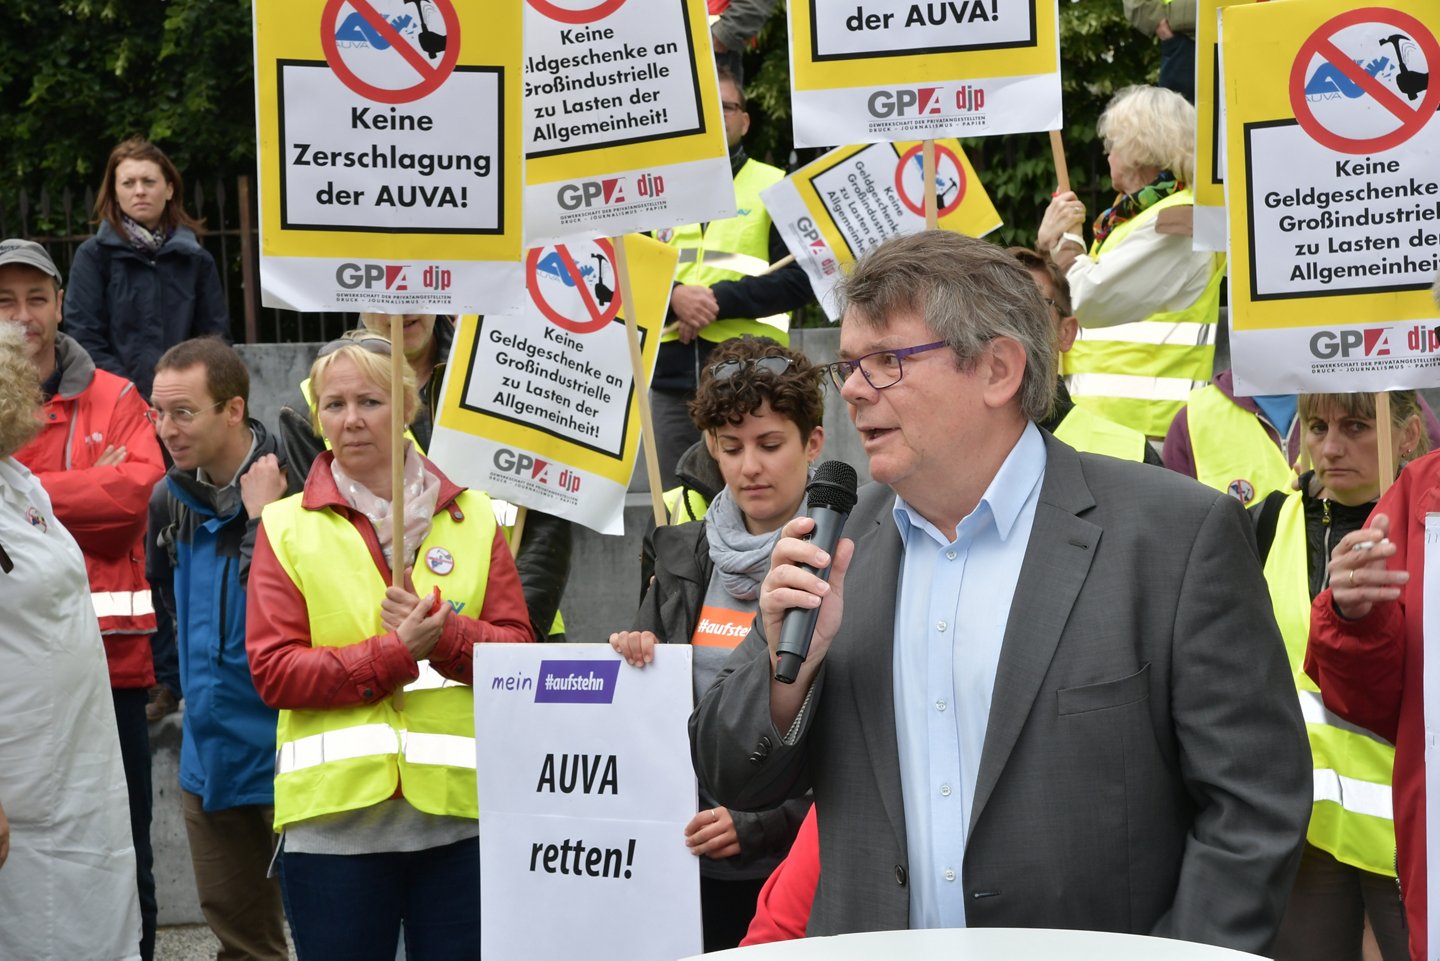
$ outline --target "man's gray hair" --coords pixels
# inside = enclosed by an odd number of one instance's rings
[[[862,257],[837,287],[846,322],[883,330],[897,312],[918,311],[929,329],[950,346],[963,369],[971,370],[983,351],[997,337],[1007,337],[1019,343],[1026,355],[1026,367],[1018,394],[1022,411],[1033,421],[1045,421],[1054,402],[1057,365],[1056,327],[1034,280],[1024,266],[1000,248],[988,242],[947,231],[933,230],[887,240]]]

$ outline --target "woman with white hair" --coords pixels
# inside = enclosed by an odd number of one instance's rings
[[[1116,201],[1093,221],[1093,239],[1088,249],[1082,233],[1086,207],[1071,190],[1056,194],[1045,213],[1036,239],[1040,249],[1049,251],[1069,282],[1074,310],[1083,331],[1064,359],[1076,403],[1155,438],[1163,436],[1192,389],[1211,380],[1213,362],[1212,329],[1218,318],[1220,283],[1224,273],[1224,254],[1192,250],[1195,109],[1181,95],[1157,87],[1131,86],[1117,93],[1100,118],[1098,131],[1106,146]]]
[[[35,373],[23,350],[23,333],[9,322],[0,322],[0,611],[4,611],[4,629],[0,631],[0,957],[20,959],[138,959],[140,919],[127,793],[106,661],[82,552],[56,516],[41,483],[12,456],[38,432],[41,400]]]

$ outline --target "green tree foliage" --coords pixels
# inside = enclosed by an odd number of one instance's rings
[[[1157,42],[1134,31],[1121,14],[1121,3],[1111,0],[1062,0],[1060,8],[1061,63],[1065,119],[1064,139],[1072,185],[1094,215],[1111,202],[1107,162],[1095,132],[1098,117],[1113,93],[1127,85],[1156,81],[1159,59]],[[1032,244],[1044,206],[1057,185],[1048,135],[1027,134],[962,140],[963,145],[1006,224],[991,237],[1004,244]],[[792,150],[785,6],[781,4],[746,59],[746,83],[754,122],[749,140],[752,154],[787,166]],[[822,151],[801,151],[800,162],[807,161]]]
[[[6,187],[0,203],[12,215],[20,188],[35,199],[43,189],[56,196],[64,188],[97,188],[108,152],[121,139],[138,133],[160,144],[191,181],[254,171],[255,141],[250,3],[245,0],[55,0],[38,2],[9,1],[4,4],[5,27],[0,39],[0,174]],[[39,222],[33,211],[28,226],[33,234],[62,228],[62,224]]]

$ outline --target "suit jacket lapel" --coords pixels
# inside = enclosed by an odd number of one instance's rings
[[[1088,573],[1102,528],[1077,516],[1095,505],[1084,476],[1079,456],[1074,450],[1046,434],[1047,462],[1033,526],[1010,610],[997,669],[985,739],[967,833],[973,832],[1001,775],[1038,694],[1075,601]]]
[[[868,753],[888,818],[903,849],[905,836],[893,692],[893,662],[896,592],[903,548],[892,514],[894,495],[885,498],[877,515],[867,523],[866,529],[846,532],[856,539],[858,565],[852,565],[846,581],[846,620],[851,626],[847,633],[854,664],[855,696],[865,702],[855,704],[860,713]]]

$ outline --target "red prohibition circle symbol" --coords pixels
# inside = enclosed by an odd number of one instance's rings
[[[577,318],[568,317],[547,302],[537,280],[538,264],[545,247],[532,248],[526,256],[526,285],[534,304],[544,317],[564,330],[581,335],[593,333],[603,328],[617,317],[621,304],[618,282],[610,301],[602,310],[580,271],[569,248],[563,244],[556,244],[553,248],[568,276],[569,284],[577,289],[584,306],[585,316]],[[615,277],[616,259],[613,244],[607,239],[602,238],[592,241],[603,253]]]
[[[1304,131],[1321,146],[1343,153],[1361,154],[1382,152],[1403,144],[1427,125],[1435,116],[1440,103],[1440,83],[1431,83],[1419,105],[1413,108],[1392,90],[1367,72],[1333,42],[1333,35],[1348,27],[1365,23],[1382,23],[1407,33],[1425,55],[1429,72],[1433,73],[1440,64],[1440,46],[1429,29],[1412,16],[1391,8],[1363,8],[1345,12],[1325,22],[1302,44],[1292,65],[1288,90],[1293,114]],[[1316,56],[1325,60],[1396,117],[1400,123],[1394,131],[1377,137],[1358,139],[1344,136],[1329,129],[1316,118],[1305,95],[1305,85],[1310,64]]]
[[[539,13],[554,21],[575,25],[592,23],[610,15],[620,8],[627,0],[604,0],[593,7],[577,9],[569,9],[545,0],[527,0],[528,4]]]
[[[937,216],[943,217],[948,215],[958,208],[966,192],[968,184],[963,166],[955,153],[946,146],[939,144],[935,144],[937,180],[942,156],[949,158],[954,165],[958,183],[954,197],[938,207]],[[907,164],[923,150],[923,144],[916,144],[899,157],[895,171],[894,181],[897,194],[906,208],[920,216],[925,216],[923,191],[918,203],[911,200],[906,192],[903,182],[903,175]]]
[[[438,63],[431,64],[423,54],[412,46],[368,0],[328,0],[320,17],[321,46],[327,62],[336,76],[348,89],[369,100],[389,104],[401,104],[416,101],[436,91],[450,76],[458,62],[461,46],[460,21],[452,0],[430,0],[441,14],[445,27],[445,51]],[[378,87],[360,78],[346,62],[336,40],[337,19],[345,6],[351,6],[378,35],[389,43],[389,50],[406,61],[419,77],[418,82],[409,87],[393,88]]]

